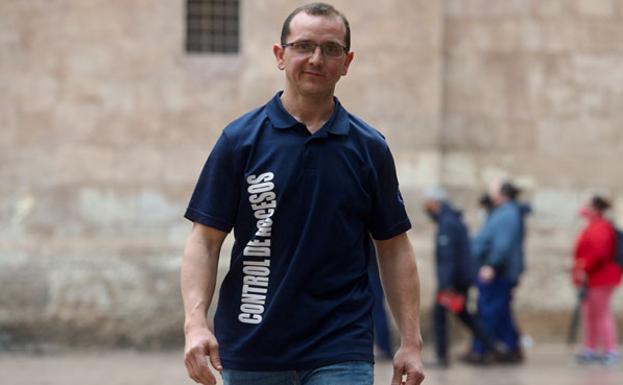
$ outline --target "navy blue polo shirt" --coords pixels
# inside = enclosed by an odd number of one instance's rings
[[[406,231],[411,227],[399,190],[393,159],[383,136],[364,122],[346,111],[336,98],[333,114],[323,127],[313,135],[283,108],[279,93],[265,105],[240,117],[225,128],[205,164],[185,215],[190,220],[227,232],[233,229],[235,238],[230,267],[221,287],[215,319],[215,333],[220,345],[220,354],[224,368],[243,370],[282,370],[307,369],[347,361],[373,361],[372,297],[367,276],[368,261],[375,254],[370,237],[384,241]]]

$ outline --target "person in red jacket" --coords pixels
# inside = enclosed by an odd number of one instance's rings
[[[614,227],[604,216],[604,212],[608,210],[610,204],[605,198],[595,195],[580,209],[580,215],[587,221],[587,225],[578,236],[575,246],[573,276],[574,285],[586,288],[586,295],[582,304],[582,319],[585,340],[583,349],[576,357],[578,362],[583,364],[587,363],[600,362],[607,364],[613,364],[619,361],[615,323],[610,304],[610,300],[615,289],[621,282],[621,269],[614,259],[616,247],[616,235]]]

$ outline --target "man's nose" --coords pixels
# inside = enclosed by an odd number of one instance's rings
[[[313,63],[319,63],[322,61],[323,57],[323,55],[322,50],[320,46],[316,46],[316,47],[312,53],[309,58],[309,61]]]

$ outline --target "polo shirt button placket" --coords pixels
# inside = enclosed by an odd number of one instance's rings
[[[315,172],[316,169],[314,151],[314,139],[309,139],[305,142],[304,149],[304,168],[306,172]]]

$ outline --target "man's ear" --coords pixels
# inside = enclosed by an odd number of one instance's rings
[[[343,66],[342,76],[344,76],[347,74],[349,66],[354,58],[354,52],[351,51],[346,54],[344,68]]]
[[[285,68],[285,64],[284,57],[285,49],[281,46],[282,45],[277,43],[273,45],[273,53],[276,59],[277,65],[277,66],[280,70],[284,70]]]

